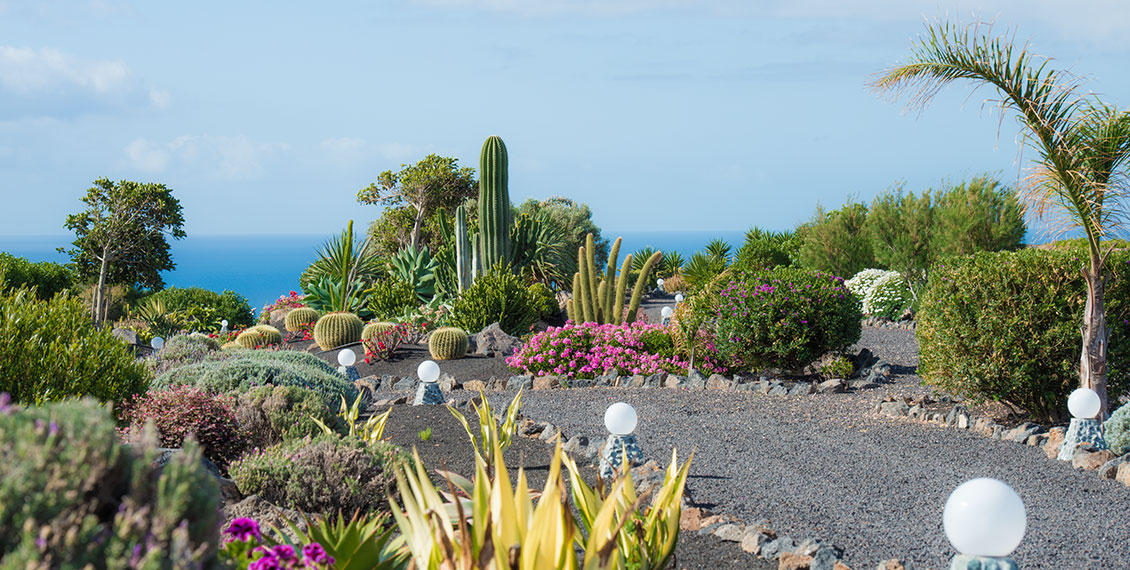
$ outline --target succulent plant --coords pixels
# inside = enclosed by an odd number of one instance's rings
[[[309,307],[299,307],[288,312],[284,320],[284,325],[287,330],[293,332],[302,329],[311,325],[317,321],[319,316],[317,311]]]
[[[265,336],[261,331],[251,328],[240,333],[236,338],[234,342],[239,346],[244,348],[253,349],[261,347],[266,345],[266,340]]]
[[[376,322],[365,325],[362,331],[361,339],[365,340],[373,338],[380,334],[385,333],[395,328],[396,323],[390,322]]]
[[[463,329],[456,327],[443,327],[434,331],[431,335],[428,342],[430,355],[436,360],[451,360],[461,358],[466,355],[469,344],[468,334]]]
[[[355,313],[341,312],[332,312],[324,316],[317,321],[314,328],[314,340],[322,350],[329,350],[337,347],[360,342],[364,325],[360,318]]]
[[[508,155],[505,145],[499,136],[491,136],[484,142],[480,156],[479,206],[480,241],[481,245],[480,250],[479,264],[483,269],[490,268],[499,262],[510,263],[510,233],[512,222],[512,215],[508,192]]]
[[[586,245],[578,248],[578,272],[574,275],[573,290],[574,298],[567,303],[568,317],[575,322],[595,322],[601,324],[613,324],[630,323],[635,320],[645,284],[651,273],[662,257],[662,252],[653,252],[643,265],[635,284],[626,315],[624,311],[624,302],[633,256],[629,253],[621,266],[619,275],[616,274],[616,263],[621,242],[619,237],[613,244],[603,276],[597,272],[594,256],[595,247],[592,233],[586,237]]]
[[[268,325],[257,325],[248,330],[254,330],[259,332],[262,336],[264,340],[263,346],[281,344],[283,339],[281,332],[275,327]]]

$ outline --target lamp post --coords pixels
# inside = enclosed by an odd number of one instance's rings
[[[637,425],[638,417],[635,409],[627,403],[617,402],[608,407],[604,415],[604,423],[610,435],[602,449],[599,465],[599,472],[601,477],[606,480],[611,480],[616,477],[625,461],[631,466],[643,464],[643,455],[638,443],[636,436],[632,433]]]
[[[658,290],[663,290],[664,281],[665,280],[661,278],[657,278],[656,281],[656,285]]]
[[[1088,388],[1079,388],[1072,392],[1068,399],[1068,407],[1072,417],[1057,456],[1059,460],[1072,461],[1076,448],[1081,444],[1089,444],[1097,450],[1107,449],[1108,447],[1103,436],[1101,423],[1096,418],[1101,408],[1101,400],[1096,392]]]
[[[943,514],[943,525],[947,538],[959,553],[952,560],[950,570],[1018,570],[1018,565],[1009,556],[1021,542],[1026,530],[1026,513],[1024,503],[1013,489],[1001,481],[988,478],[978,478],[966,482],[956,488],[947,499]]]
[[[670,306],[665,306],[661,309],[662,323],[665,326],[669,325],[670,321],[673,311]]]
[[[150,344],[154,351],[158,351],[162,349],[164,344],[164,340],[161,336],[156,336],[151,339]]]
[[[337,359],[339,364],[338,371],[351,382],[355,382],[360,379],[359,374],[355,367],[356,359],[356,353],[351,349],[346,348],[338,352]]]
[[[675,302],[675,306],[677,307],[679,303],[683,302],[685,298],[683,294],[681,292],[676,294],[674,298]]]
[[[229,324],[228,320],[224,319],[222,320],[221,321],[221,325],[220,334],[224,334],[230,331],[228,328]]]
[[[439,365],[434,361],[430,360],[426,360],[419,365],[417,369],[417,376],[420,381],[417,390],[413,405],[439,405],[445,403],[444,397],[437,383],[440,373]]]

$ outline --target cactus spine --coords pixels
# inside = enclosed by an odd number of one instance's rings
[[[436,360],[450,360],[465,357],[469,344],[468,334],[462,329],[455,327],[443,327],[436,330],[430,335],[428,343],[431,356]]]
[[[480,242],[480,262],[483,269],[488,270],[500,262],[510,263],[510,250],[511,208],[508,193],[508,160],[507,151],[502,139],[497,136],[491,136],[484,142],[480,157],[479,206]]]
[[[643,287],[655,265],[662,256],[662,252],[657,252],[648,259],[634,287],[631,301],[625,315],[624,303],[632,261],[632,255],[628,255],[620,266],[619,275],[616,274],[616,265],[622,240],[618,237],[611,249],[604,276],[597,273],[594,255],[595,248],[591,233],[586,239],[586,245],[578,249],[578,271],[573,277],[573,291],[574,297],[567,306],[570,318],[576,322],[595,322],[601,324],[620,324],[633,322],[642,296]]]
[[[293,332],[309,326],[318,320],[318,315],[317,311],[309,307],[299,307],[288,312],[284,320],[284,326],[288,331]]]
[[[473,281],[472,268],[473,254],[468,236],[466,209],[464,205],[459,205],[455,211],[455,221],[454,234],[455,256],[458,291],[462,293],[470,287]]]
[[[322,350],[328,350],[360,341],[364,324],[356,314],[345,312],[334,312],[325,315],[316,322],[314,329],[314,340]]]

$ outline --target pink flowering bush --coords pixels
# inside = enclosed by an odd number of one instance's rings
[[[719,355],[732,363],[739,362],[755,370],[765,368],[795,369],[810,363],[826,352],[846,349],[860,338],[862,317],[859,301],[846,287],[843,279],[823,272],[792,268],[779,268],[771,270],[744,273],[722,290],[719,296],[716,324],[716,342]]]
[[[264,306],[259,317],[259,322],[264,323],[269,322],[271,312],[279,309],[304,307],[307,305],[302,302],[303,296],[292,290],[288,295],[282,295],[275,301]]]
[[[649,352],[645,337],[657,334],[667,335],[665,327],[638,322],[620,325],[587,323],[577,324],[570,321],[562,327],[551,327],[544,332],[533,335],[514,355],[507,358],[507,364],[519,372],[537,375],[553,374],[570,378],[591,378],[608,373],[620,375],[649,374],[660,372],[685,372],[688,364],[674,356]]]
[[[336,561],[333,556],[329,555],[320,543],[314,542],[296,547],[289,544],[271,544],[263,538],[258,522],[249,518],[235,518],[223,532],[224,540],[220,556],[229,566],[237,569],[260,570],[297,569],[327,570],[333,567]]]

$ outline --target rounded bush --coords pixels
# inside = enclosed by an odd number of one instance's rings
[[[351,403],[357,395],[357,388],[350,383],[329,364],[316,356],[302,351],[284,350],[250,351],[242,349],[223,352],[224,360],[209,360],[196,364],[174,369],[157,377],[153,382],[154,389],[164,389],[178,384],[202,388],[213,394],[225,393],[236,390],[247,391],[257,386],[270,385],[294,386],[308,389],[320,395],[327,405],[335,409],[339,406],[342,395]]]
[[[5,252],[0,252],[0,289],[14,289],[23,286],[35,289],[35,295],[41,299],[49,299],[58,293],[66,290],[71,287],[75,279],[75,275],[66,265],[50,262],[31,262],[25,258],[14,256]]]
[[[1130,404],[1124,404],[1116,410],[1104,424],[1104,439],[1112,451],[1119,456],[1130,452]]]
[[[189,330],[195,332],[212,332],[220,330],[222,320],[227,320],[231,329],[252,325],[254,320],[249,303],[245,297],[231,290],[226,290],[220,293],[197,287],[182,288],[168,287],[151,295],[145,299],[160,300],[168,310],[184,319]]]
[[[324,432],[312,419],[316,419],[340,433],[344,433],[344,423],[324,401],[320,395],[310,390],[293,386],[259,386],[238,395],[234,408],[235,419],[248,442],[248,447],[263,448],[285,441],[317,436]]]
[[[538,319],[550,321],[561,317],[561,308],[555,293],[550,289],[541,283],[534,283],[528,287],[533,304],[533,309]]]
[[[203,469],[198,446],[191,441],[163,467],[154,465],[156,443],[149,438],[131,447],[121,446],[109,408],[87,399],[26,408],[14,408],[0,414],[0,457],[4,457],[4,475],[0,490],[0,558],[5,568],[106,568],[108,559],[125,565],[136,544],[146,546],[136,568],[217,567],[216,553],[220,543],[219,492],[215,478]]]
[[[767,270],[782,266],[788,266],[791,262],[787,251],[779,245],[768,240],[762,239],[746,240],[737,253],[733,267],[734,272],[749,272]]]
[[[376,322],[365,325],[362,331],[361,338],[362,340],[366,340],[374,338],[381,334],[386,333],[392,330],[396,327],[396,323],[390,322]]]
[[[1080,328],[1086,297],[1086,286],[1080,270],[1087,261],[1079,252],[1061,252],[1027,249],[1014,252],[996,252],[949,259],[933,267],[929,284],[921,298],[916,331],[920,347],[919,373],[927,383],[953,395],[960,395],[975,401],[1001,401],[1022,409],[1041,421],[1065,418],[1067,395],[1079,385],[1078,371],[1081,341]],[[1108,401],[1116,403],[1128,387],[1130,314],[1130,252],[1114,251],[1106,264],[1112,274],[1105,291],[1106,321],[1110,335],[1108,350]]]
[[[39,300],[31,289],[22,288],[4,292],[0,297],[0,358],[0,392],[8,392],[16,402],[40,403],[88,395],[103,401],[118,401],[146,391],[151,374],[143,362],[136,360],[125,344],[113,336],[108,328],[96,330],[91,323],[89,312],[78,299],[60,295],[47,300]]]
[[[867,294],[863,299],[862,310],[864,314],[879,317],[885,317],[893,320],[900,318],[905,310],[913,306],[913,296],[902,274],[893,271],[887,273],[874,281]]]
[[[504,332],[515,336],[529,332],[529,328],[538,319],[535,301],[520,277],[510,272],[507,268],[500,266],[481,276],[458,298],[453,303],[450,324],[468,331],[479,331],[497,321]]]
[[[284,442],[245,456],[231,466],[231,476],[243,494],[255,494],[276,505],[312,514],[351,513],[358,510],[365,514],[388,511],[386,492],[394,483],[394,462],[401,460],[398,448],[384,442],[369,445],[356,438],[324,434],[312,439],[307,438]]]
[[[442,327],[432,332],[428,341],[430,355],[436,360],[449,360],[462,358],[466,355],[469,344],[469,338],[465,330],[455,327]]]
[[[395,279],[387,278],[374,281],[370,294],[368,308],[377,318],[390,319],[397,318],[407,310],[416,308],[421,303],[414,287],[409,283]]]
[[[794,370],[810,363],[826,352],[844,350],[857,341],[861,334],[861,315],[859,302],[844,285],[843,279],[823,272],[784,267],[766,271],[741,274],[720,292],[717,308],[717,329],[718,351],[735,368],[753,370],[768,368]]]
[[[335,312],[327,314],[318,320],[314,328],[314,340],[323,351],[358,342],[361,340],[364,325],[362,321],[356,314],[345,312]]]
[[[858,299],[865,300],[872,289],[876,281],[885,276],[891,273],[898,273],[872,267],[858,272],[851,278],[846,280],[844,284]]]
[[[163,347],[155,353],[155,358],[150,360],[151,368],[158,373],[163,372],[179,367],[200,362],[220,350],[220,344],[215,339],[200,333],[179,334],[166,339]]]
[[[223,469],[245,449],[245,442],[232,409],[232,398],[210,394],[204,390],[182,386],[178,386],[166,391],[153,391],[123,403],[118,413],[119,420],[127,426],[124,431],[127,440],[134,441],[140,440],[147,422],[154,422],[159,443],[165,448],[180,448],[191,433],[201,445],[205,457]]]
[[[316,310],[308,307],[299,307],[288,312],[284,320],[284,326],[287,331],[293,332],[305,329],[317,322],[319,316]]]

